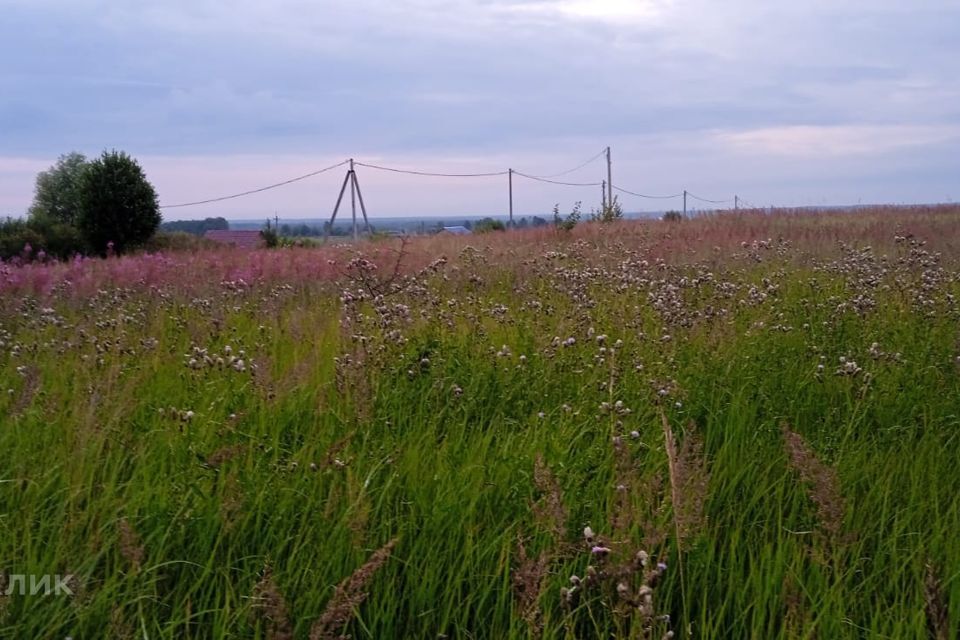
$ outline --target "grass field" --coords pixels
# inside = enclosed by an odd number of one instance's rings
[[[822,215],[743,213],[687,221],[581,225],[571,233],[538,231],[301,250],[142,256],[54,265],[0,266],[0,572],[0,636],[7,638],[614,638],[956,638],[960,617],[960,208],[945,207]],[[17,591],[15,576],[68,576],[70,594]]]

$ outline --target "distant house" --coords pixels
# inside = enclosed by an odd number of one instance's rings
[[[447,226],[443,227],[441,233],[447,233],[457,235],[466,235],[471,234],[471,230],[461,225],[455,226]]]
[[[265,247],[265,242],[259,230],[207,230],[204,234],[203,238],[238,248],[247,249],[253,249]]]

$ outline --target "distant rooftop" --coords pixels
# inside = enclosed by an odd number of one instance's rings
[[[463,235],[470,234],[471,230],[461,225],[454,226],[447,226],[443,227],[443,232],[449,233],[457,235]]]
[[[237,248],[254,249],[264,246],[263,238],[259,230],[209,230],[204,233],[204,238],[220,243],[237,247]]]

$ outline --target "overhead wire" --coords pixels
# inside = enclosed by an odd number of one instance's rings
[[[572,182],[557,181],[545,178],[534,176],[514,170],[513,169],[513,174],[535,181],[557,185],[580,187],[589,187],[602,186],[603,182],[576,183]]]
[[[624,189],[613,184],[613,189],[620,192],[630,195],[642,198],[651,199],[670,199],[678,197],[682,197],[682,193],[678,194],[668,195],[650,195],[638,193]]]
[[[478,173],[441,173],[402,169],[382,166],[359,162],[354,162],[355,166],[361,166],[372,169],[397,173],[433,177],[473,178],[474,177],[490,177],[508,175],[509,171]]]
[[[471,173],[451,173],[404,169],[354,161],[354,166],[361,166],[371,169],[395,173],[431,177],[460,178],[479,178],[503,176],[512,174],[538,182],[562,186],[579,187],[593,187],[602,186],[605,182],[581,182],[561,181],[552,179],[576,172],[598,159],[606,152],[606,149],[573,168],[563,172],[547,175],[535,175],[515,170]],[[262,187],[224,196],[170,205],[161,205],[160,209],[171,209],[220,202],[255,194],[274,189],[313,177],[350,163],[349,159],[310,173]],[[613,184],[612,189],[622,193],[645,199],[671,199],[683,196],[683,193],[667,195],[655,195],[645,194],[625,189]],[[712,204],[722,204],[733,202],[733,200],[714,200],[703,198],[687,191],[686,194],[696,200]]]
[[[541,179],[550,179],[564,176],[576,172],[590,164],[604,155],[607,151],[606,147],[598,153],[574,168],[558,173],[547,175],[539,175],[534,177]]]
[[[218,202],[237,198],[266,191],[273,189],[313,177],[347,164],[349,160],[344,161],[310,173],[263,187],[225,196],[190,202],[167,205],[162,205],[158,208],[165,209],[178,208]]]
[[[729,203],[734,201],[733,199],[719,200],[713,200],[699,197],[688,191],[687,190],[686,194],[696,200],[708,203],[715,204],[722,204]]]

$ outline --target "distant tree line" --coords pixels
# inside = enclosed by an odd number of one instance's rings
[[[180,220],[164,222],[160,224],[160,230],[166,232],[183,232],[199,236],[203,236],[207,230],[229,230],[229,223],[224,217],[214,217],[201,220]]]

